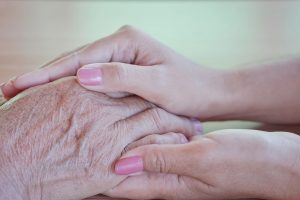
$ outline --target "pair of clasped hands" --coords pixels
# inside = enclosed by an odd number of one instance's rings
[[[249,120],[272,123],[291,124],[300,122],[299,107],[299,88],[300,82],[295,74],[299,69],[300,62],[296,59],[271,63],[266,63],[261,66],[229,71],[224,71],[203,67],[192,62],[157,41],[141,31],[129,26],[126,26],[109,36],[70,52],[56,59],[39,69],[12,79],[0,87],[6,98],[11,98],[20,92],[28,88],[53,81],[68,76],[77,76],[79,83],[87,89],[104,93],[115,98],[119,98],[134,94],[143,98],[174,114],[188,117],[195,121],[195,125],[198,135],[188,138],[179,138],[176,134],[168,133],[136,142],[128,146],[125,152],[115,164],[115,173],[121,176],[130,175],[123,182],[116,187],[106,192],[107,196],[134,199],[228,199],[251,198],[276,199],[299,199],[300,195],[299,189],[300,181],[299,159],[300,140],[298,135],[286,132],[268,132],[253,130],[221,130],[203,135],[201,125],[197,120],[203,121],[222,120]],[[281,66],[286,66],[284,72]]]

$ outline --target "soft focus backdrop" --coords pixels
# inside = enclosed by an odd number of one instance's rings
[[[218,0],[214,1],[167,1],[148,1],[144,0],[128,1],[124,0],[114,1],[67,1],[26,1],[0,0],[0,83],[12,77],[34,69],[64,52],[112,33],[124,24],[131,24],[147,32],[169,46],[193,60],[202,64],[217,68],[233,68],[248,63],[292,55],[300,55],[300,1],[245,0],[235,1]],[[221,128],[254,127],[252,123],[229,122],[231,123],[211,123],[205,125],[206,131]]]

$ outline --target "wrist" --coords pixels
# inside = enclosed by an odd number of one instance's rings
[[[282,166],[282,178],[280,175],[278,178],[278,191],[282,191],[278,195],[278,199],[297,200],[299,199],[300,193],[299,187],[300,183],[300,167],[299,169],[300,163],[300,136],[292,133],[276,133],[282,137],[282,147],[276,148],[282,153],[278,155],[280,159],[276,159],[275,164],[278,166]]]
[[[243,88],[243,78],[241,73],[236,71],[216,70],[211,70],[208,74],[209,74],[207,79],[203,80],[207,82],[203,85],[205,86],[207,91],[199,95],[201,96],[198,106],[205,109],[200,109],[200,114],[199,112],[200,119],[207,121],[224,120],[233,120],[237,119],[241,120],[247,106],[243,105],[246,103],[245,99],[245,95],[242,94]],[[202,85],[199,87],[203,87]]]
[[[287,200],[298,200],[300,195],[299,184],[300,186],[300,168],[299,170],[300,162],[300,137],[296,134],[281,132],[276,132],[272,133],[268,133],[269,142],[269,147],[266,154],[265,158],[267,162],[264,168],[264,182],[263,187],[257,189],[261,194],[260,198]]]

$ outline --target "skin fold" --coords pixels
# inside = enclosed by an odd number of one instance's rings
[[[246,130],[230,129],[217,131],[201,136],[196,136],[192,138],[190,142],[182,145],[145,143],[140,146],[133,144],[134,148],[129,150],[116,164],[116,169],[120,168],[126,159],[138,156],[143,164],[143,169],[140,171],[134,171],[132,175],[111,190],[107,191],[107,195],[114,197],[121,197],[131,199],[201,199],[206,200],[229,199],[241,199],[252,198],[254,199],[295,200],[299,199],[300,193],[299,189],[300,179],[300,174],[299,170],[300,162],[300,141],[299,136],[286,132],[268,132],[253,130]],[[131,162],[129,166],[137,165],[137,163]],[[133,175],[143,172],[141,175]]]
[[[117,174],[119,169],[127,169],[129,173],[119,173],[120,176],[129,175],[115,187],[103,193],[115,198],[146,199],[228,199],[251,198],[295,200],[299,200],[300,173],[299,169],[300,163],[299,136],[293,133],[299,133],[300,115],[300,61],[299,57],[290,57],[264,62],[245,65],[233,70],[219,70],[194,63],[143,32],[131,26],[124,26],[113,34],[58,57],[41,68],[12,79],[0,87],[4,95],[8,100],[27,88],[54,81],[67,76],[76,76],[81,86],[91,91],[103,93],[114,98],[121,98],[136,95],[172,113],[182,116],[195,118],[204,121],[227,120],[247,120],[279,125],[272,126],[276,132],[271,132],[251,130],[220,130],[204,136],[188,137],[191,141],[185,144],[171,143],[169,139],[163,142],[155,136],[151,139],[143,138],[127,146],[122,158],[112,164]],[[131,171],[144,174],[132,176]],[[265,130],[269,126],[264,126],[260,129]],[[291,132],[278,132],[287,129]],[[200,129],[198,125],[195,129]]]
[[[3,104],[0,108],[0,122],[1,126],[0,145],[0,199],[81,199],[107,191],[121,182],[127,176],[119,176],[114,173],[112,167],[114,162],[121,154],[127,145],[148,135],[172,132],[184,133],[188,137],[195,135],[193,122],[185,118],[175,116],[138,97],[133,96],[120,99],[113,99],[101,93],[91,92],[81,87],[73,76],[48,84],[29,89]],[[184,137],[181,133],[179,138]]]
[[[111,35],[81,47],[63,55],[46,64],[41,68],[12,79],[3,85],[1,89],[7,98],[11,98],[19,92],[30,87],[49,82],[67,76],[74,76],[78,73],[78,78],[82,86],[88,89],[105,93],[114,97],[125,96],[129,93],[138,95],[175,114],[198,118],[203,121],[222,120],[247,120],[281,124],[299,124],[300,118],[298,114],[300,110],[299,101],[300,95],[299,91],[300,79],[300,57],[293,57],[277,59],[273,61],[248,64],[233,70],[218,70],[195,63],[176,52],[137,28],[130,26],[124,26]],[[100,82],[89,82],[88,76],[82,77],[84,69],[93,69],[92,74],[102,76],[97,78]]]

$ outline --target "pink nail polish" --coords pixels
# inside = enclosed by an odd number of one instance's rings
[[[85,85],[90,86],[100,85],[102,80],[102,74],[101,69],[97,68],[82,68],[78,70],[77,75],[78,78],[81,84]]]
[[[183,137],[179,140],[181,140],[181,144],[185,144],[189,142],[187,138],[185,137]]]
[[[128,175],[140,172],[142,172],[144,168],[143,164],[143,160],[141,156],[132,156],[134,157],[129,157],[121,159],[117,162],[115,166],[115,170],[116,174],[121,175]]]
[[[198,121],[193,121],[194,127],[194,129],[197,135],[199,135],[203,134],[203,127],[201,122],[197,120]]]

